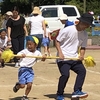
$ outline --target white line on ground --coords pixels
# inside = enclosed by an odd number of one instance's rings
[[[100,72],[98,72],[90,70],[87,69],[87,71],[95,74],[99,74],[100,76]]]
[[[100,97],[100,94],[95,93],[91,92],[89,92],[87,93],[94,95],[92,96]]]
[[[39,84],[35,83],[35,84],[32,85],[35,86],[41,86],[39,87],[46,86],[57,86],[57,84]],[[5,84],[6,85],[0,85],[0,87],[13,87],[15,85],[13,84],[9,85]],[[100,86],[100,84],[83,84],[86,86]],[[72,87],[74,85],[72,84],[67,84],[67,87]]]
[[[41,79],[47,82],[47,81],[52,83],[56,83],[53,81],[51,81],[42,77],[35,77]]]

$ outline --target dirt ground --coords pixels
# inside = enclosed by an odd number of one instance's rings
[[[29,95],[29,100],[55,100],[56,96],[57,85],[60,74],[58,70],[57,66],[54,59],[49,59],[44,62],[40,62],[34,65],[36,66],[33,67],[35,75],[35,76],[32,89]],[[13,63],[7,63],[5,67],[4,68],[0,68],[0,100],[21,100],[21,98],[24,94],[24,91],[25,89],[20,90],[16,93],[13,92],[12,89],[15,83],[16,81],[17,83],[17,74],[18,68],[15,68]],[[82,100],[99,100],[100,100],[100,57],[99,59],[100,54],[100,50],[87,50],[86,52],[86,56],[90,55],[94,57],[96,63],[97,63],[95,67],[93,67],[87,68],[87,74],[85,82],[83,87],[83,91],[87,92],[90,95],[86,98]],[[65,89],[65,100],[80,100],[82,99],[71,99],[71,94],[73,91],[73,87],[75,80],[76,75],[75,73],[71,71],[70,73],[70,77]],[[51,48],[51,53],[54,57],[56,54],[56,50],[55,48]]]

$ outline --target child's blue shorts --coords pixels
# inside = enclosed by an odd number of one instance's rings
[[[42,45],[45,46],[49,46],[50,45],[50,41],[49,38],[43,38],[42,41]]]
[[[18,75],[18,79],[20,84],[25,84],[33,82],[34,77],[34,73],[32,68],[26,67],[21,67],[20,69],[19,67]]]

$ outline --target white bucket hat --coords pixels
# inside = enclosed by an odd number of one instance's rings
[[[11,11],[7,11],[5,14],[10,16],[11,15],[12,17],[13,13]]]
[[[63,14],[58,18],[61,20],[67,20],[68,18],[69,17],[65,14]]]

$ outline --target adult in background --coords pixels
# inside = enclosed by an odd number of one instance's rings
[[[1,26],[2,28],[6,29],[6,24],[9,18],[11,18],[13,14],[11,11],[7,11],[4,16],[5,17]]]
[[[92,15],[95,21],[94,12],[92,11],[87,12]]]
[[[39,43],[37,47],[37,50],[41,51],[41,48],[43,36],[43,33],[45,38],[46,36],[46,31],[45,20],[43,16],[41,16],[41,12],[39,8],[40,7],[34,7],[34,9],[32,13],[32,15],[29,20],[29,21],[30,35],[35,36],[39,39]]]
[[[74,71],[77,75],[74,87],[74,90],[72,94],[72,98],[84,98],[88,96],[88,94],[82,91],[82,87],[85,79],[86,74],[86,70],[82,62],[83,59],[84,61],[85,50],[87,43],[88,35],[82,30],[84,30],[89,27],[91,26],[89,25],[94,26],[92,23],[93,21],[93,17],[92,15],[88,13],[84,13],[79,19],[78,17],[79,23],[77,25],[73,25],[65,28],[61,30],[59,34],[56,39],[56,43],[57,53],[60,58],[60,59],[57,60],[57,64],[60,72],[61,74],[61,76],[59,78],[57,94],[57,100],[64,100],[64,95],[63,97],[65,87],[70,75],[70,70]],[[65,58],[78,58],[78,60],[74,60],[64,59]],[[82,47],[80,49],[80,55],[78,55],[78,47]]]
[[[59,18],[59,20],[60,20],[63,25],[64,23],[64,27],[71,26],[69,25],[74,25],[74,23],[73,22],[68,20],[68,16],[66,14],[62,14]]]
[[[19,13],[19,9],[16,7],[14,7],[13,12],[12,10],[13,16],[10,18],[9,18],[6,25],[7,25],[8,37],[9,42],[11,39],[12,47],[14,54],[16,54],[20,51],[24,49],[24,39],[26,35],[27,37],[28,33],[25,25],[25,21],[24,17],[20,16]],[[15,56],[14,61],[15,63],[15,67],[18,67],[18,60]]]

